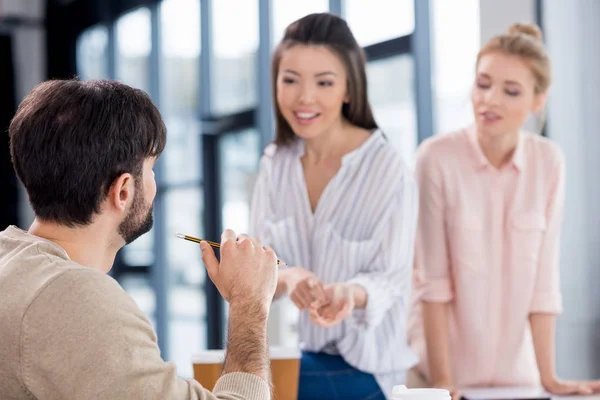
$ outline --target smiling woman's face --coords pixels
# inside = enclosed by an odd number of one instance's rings
[[[334,53],[324,46],[315,46],[297,45],[285,50],[282,54],[278,70],[276,93],[277,104],[282,114],[296,135],[304,139],[309,139],[317,137],[326,132],[333,126],[341,122],[343,104],[348,101],[347,94],[347,74],[341,61]]]

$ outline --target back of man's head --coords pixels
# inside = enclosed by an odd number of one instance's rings
[[[45,82],[34,88],[21,104],[9,128],[11,157],[17,174],[24,185],[36,216],[42,220],[68,226],[87,225],[100,210],[100,205],[107,195],[112,183],[122,174],[129,173],[139,178],[145,158],[159,156],[166,143],[166,128],[158,111],[148,96],[142,91],[114,81],[98,81],[58,80]]]

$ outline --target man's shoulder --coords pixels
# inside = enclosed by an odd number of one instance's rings
[[[110,276],[92,268],[82,266],[71,261],[58,261],[61,265],[58,272],[42,286],[38,288],[37,293],[30,306],[37,309],[44,308],[46,304],[52,303],[54,308],[63,310],[71,308],[81,310],[101,308],[106,306],[110,308],[124,302],[134,304],[133,300],[129,297],[118,283]]]
[[[95,335],[108,335],[114,337],[125,331],[135,334],[146,334],[151,341],[156,342],[156,337],[149,321],[135,302],[112,277],[90,268],[66,268],[39,289],[23,313],[21,327],[21,336],[36,337],[59,337],[66,335],[93,344]]]
[[[84,266],[74,261],[70,260],[66,254],[61,254],[61,250],[49,243],[41,242],[19,243],[18,245],[6,246],[0,249],[0,287],[4,293],[10,296],[22,306],[27,307],[44,291],[64,292],[62,296],[76,296],[78,292],[96,292],[90,288],[102,286],[102,293],[111,294],[122,292],[121,286],[111,277],[90,267]]]

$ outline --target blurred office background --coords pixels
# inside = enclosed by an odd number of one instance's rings
[[[129,0],[0,0],[0,218],[0,230],[12,223],[26,229],[33,218],[25,194],[15,178],[10,162],[6,129],[17,104],[34,85],[47,78],[116,79],[149,92],[162,112],[169,131],[168,145],[156,169],[158,189],[153,230],[121,251],[111,273],[132,296],[155,325],[164,358],[176,362],[181,376],[192,377],[190,354],[200,349],[221,347],[225,341],[227,308],[206,276],[198,247],[173,236],[178,232],[217,240],[224,226],[242,232],[249,230],[249,204],[261,151],[273,136],[270,77],[270,55],[288,24],[308,13],[330,11],[346,18],[368,57],[369,95],[378,123],[409,164],[413,164],[414,150],[423,139],[464,126],[471,120],[469,95],[477,51],[492,35],[504,32],[512,22],[536,22],[542,27],[555,69],[545,134],[557,142],[566,153],[568,169],[567,198],[562,247],[562,284],[566,312],[559,319],[557,359],[562,377],[600,378],[600,181],[595,175],[600,169],[600,91],[594,82],[600,67],[600,2],[593,0]],[[270,329],[272,344],[296,344],[295,321],[298,313],[284,301],[274,305]]]

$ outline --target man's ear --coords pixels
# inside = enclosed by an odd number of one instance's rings
[[[120,211],[125,212],[128,207],[128,203],[133,200],[134,192],[134,179],[132,175],[128,173],[124,173],[117,178],[113,183],[109,191],[108,198],[110,205]]]

